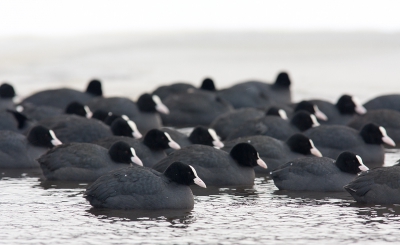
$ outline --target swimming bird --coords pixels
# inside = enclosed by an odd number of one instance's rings
[[[345,190],[351,194],[354,199],[358,202],[364,203],[379,204],[400,204],[400,185],[399,181],[400,177],[400,164],[395,165],[390,167],[381,167],[370,170],[362,173],[344,187]]]
[[[102,92],[101,82],[95,79],[90,81],[85,92],[78,91],[73,89],[65,88],[46,90],[38,92],[24,99],[21,103],[23,106],[25,103],[29,103],[40,106],[50,106],[62,109],[64,109],[72,102],[76,101],[81,103],[86,104],[95,97],[101,97],[103,93]]]
[[[35,105],[27,102],[22,105],[18,105],[16,108],[18,112],[22,113],[24,115],[28,118],[37,122],[51,117],[55,117],[64,114],[64,107],[63,109],[50,106],[39,105]]]
[[[386,109],[395,110],[399,112],[400,112],[400,94],[386,94],[388,95],[384,95],[376,97],[368,101],[364,104],[364,107],[368,110]]]
[[[117,114],[125,114],[126,111],[137,110],[137,108],[134,102],[128,98],[122,97],[109,97],[105,98],[96,98],[90,101],[88,104],[89,107],[92,111],[101,110],[114,113]],[[130,116],[129,114],[128,117]]]
[[[319,110],[318,106],[308,101],[304,101],[304,100],[298,103],[297,103],[294,109],[294,113],[295,112],[302,110],[308,111],[310,113],[315,115],[317,119],[324,121],[328,121],[328,117],[320,110]]]
[[[91,118],[93,114],[88,106],[76,101],[72,101],[65,109],[65,114],[73,114],[84,117],[89,118]]]
[[[214,81],[210,78],[208,77],[204,79],[203,79],[202,83],[200,87],[201,90],[204,90],[213,92],[217,91]]]
[[[291,97],[290,88],[291,82],[289,77],[286,72],[282,72],[278,74],[275,83],[271,84],[260,81],[250,81],[239,83],[230,87],[231,88],[223,89],[218,91],[218,95],[222,98],[226,100],[236,109],[245,107],[264,108],[276,104],[287,104],[291,102]]]
[[[15,110],[16,105],[15,107],[14,99],[16,98],[16,94],[14,88],[11,84],[7,83],[2,83],[0,86],[0,110]]]
[[[361,129],[365,124],[370,123],[374,123],[383,127],[384,127],[387,133],[393,140],[396,144],[400,144],[400,112],[398,111],[386,109],[375,109],[377,110],[372,110],[362,115],[353,118],[348,124],[348,126],[353,128],[357,130]]]
[[[113,144],[109,150],[96,144],[84,143],[76,143],[64,144],[54,148],[39,158],[38,161],[45,177],[49,180],[78,181],[85,181],[90,182],[94,181],[99,177],[109,171],[125,167],[132,163],[141,166],[143,165],[141,161],[137,156],[134,149],[124,142],[119,141]]]
[[[122,116],[113,120],[110,126],[112,133],[116,136],[123,136],[132,137],[138,139],[142,138],[142,134],[139,131],[135,123],[126,116],[122,114]]]
[[[387,135],[385,128],[374,124],[367,124],[359,131],[349,127],[341,125],[322,125],[316,128],[312,128],[302,133],[313,140],[314,144],[321,152],[323,156],[329,157],[334,159],[338,157],[341,152],[346,151],[351,151],[358,155],[360,155],[364,162],[367,166],[382,165],[384,162],[384,149],[382,145],[384,143],[392,146],[396,145],[391,138]]]
[[[180,145],[180,147],[183,147],[194,144],[199,144],[212,146],[218,148],[222,148],[224,145],[219,138],[214,129],[209,128],[201,126],[196,126],[192,131],[188,137],[184,134],[176,130],[169,128],[162,128],[161,130],[168,133],[170,137]]]
[[[195,90],[197,88],[191,84],[187,83],[179,82],[178,83],[174,83],[169,85],[164,85],[159,87],[152,92],[152,94],[156,95],[163,101],[168,97],[174,95],[182,93],[186,93],[191,89]]]
[[[222,150],[230,152],[233,147],[239,143],[248,143],[252,145],[257,151],[261,159],[266,163],[268,167],[267,169],[257,166],[254,169],[256,173],[260,173],[269,174],[273,170],[277,168],[281,165],[293,159],[308,156],[313,156],[322,157],[321,153],[314,145],[312,140],[305,136],[301,134],[293,134],[287,141],[283,141],[267,136],[251,136],[238,138],[231,141],[225,141]]]
[[[19,111],[7,111],[16,119],[18,123],[17,127],[19,132],[25,133],[25,131],[35,125],[40,121],[47,119],[54,120],[49,118],[59,117],[58,116],[66,114],[72,114],[88,118],[91,118],[92,113],[88,107],[78,102],[71,102],[64,111],[58,108],[50,106],[37,106],[30,103],[27,103],[23,105],[19,105],[16,109]],[[7,128],[10,130],[16,131],[15,127],[15,123],[10,124],[9,120],[3,120],[0,122],[0,126],[7,124],[11,125],[14,124],[11,128]],[[4,113],[0,112],[0,117],[2,117]]]
[[[262,118],[251,120],[246,121],[238,127],[226,137],[226,140],[230,140],[242,137],[256,135],[266,135],[278,139],[282,140],[286,140],[292,135],[306,130],[310,128],[320,126],[315,116],[306,111],[298,111],[292,118],[290,122],[279,117],[273,116],[266,116]]]
[[[213,120],[210,125],[210,129],[212,127],[221,138],[224,141],[228,136],[231,133],[235,130],[241,125],[248,120],[253,120],[265,117],[265,112],[262,110],[254,108],[242,108],[226,112],[220,115]]]
[[[187,93],[183,93],[171,96],[168,97],[164,102],[169,109],[171,113],[161,115],[163,124],[166,126],[181,127],[194,127],[199,125],[208,127],[213,120],[220,115],[226,112],[233,110],[232,106],[229,103],[213,93],[197,90]]]
[[[99,121],[94,119],[88,119],[80,116],[74,115],[61,115],[59,116],[45,119],[39,122],[39,124],[47,127],[53,130],[63,143],[82,142],[91,142],[95,140],[103,138],[112,136],[113,134],[110,127]]]
[[[4,130],[0,130],[0,168],[37,168],[39,165],[36,159],[53,147],[63,143],[58,139],[53,131],[39,125],[32,128],[29,132],[27,137],[21,134],[15,132]]]
[[[138,99],[136,103],[131,100],[127,98],[121,97],[97,98],[89,102],[88,105],[92,111],[101,110],[111,112],[117,115],[125,115],[131,120],[135,122],[140,132],[144,134],[150,130],[156,128],[162,128],[162,122],[159,113],[169,114],[169,109],[162,102],[160,98],[156,95],[151,95],[146,93],[141,95]]]
[[[317,106],[319,110],[323,112],[326,116],[328,120],[322,120],[320,124],[325,124],[332,125],[336,124],[341,125],[345,125],[356,115],[361,115],[366,113],[367,111],[361,103],[358,98],[353,96],[347,95],[342,95],[338,100],[336,104],[333,104],[330,102],[322,100],[307,100]]]
[[[173,140],[172,140],[168,133],[162,131],[157,129],[153,129],[148,132],[142,139],[134,139],[129,137],[117,136],[108,137],[94,141],[92,143],[108,148],[116,142],[121,141],[125,142],[135,149],[137,155],[142,161],[144,166],[151,167],[166,156],[165,150],[171,148],[178,150],[181,147]]]
[[[113,122],[117,119],[121,118],[127,121],[130,120],[128,116],[124,115],[120,115],[110,112],[109,112],[99,109],[94,112],[92,118],[94,118],[101,121],[106,124],[106,125],[111,126]],[[135,126],[136,128],[136,123]]]
[[[179,161],[193,166],[196,170],[200,178],[204,180],[209,185],[214,186],[253,185],[255,176],[254,169],[255,166],[267,167],[264,161],[260,158],[258,153],[254,147],[247,143],[239,143],[228,153],[210,146],[200,145],[191,145],[183,148],[170,154],[152,167],[157,171],[162,172],[170,166],[174,162]]]
[[[362,171],[366,171],[369,169],[363,163],[361,157],[350,152],[343,152],[337,157],[336,161],[333,159],[325,157],[317,158],[300,158],[292,160],[280,166],[275,170],[271,172],[271,177],[278,189],[283,190],[306,191],[344,191],[343,187],[351,181]]]
[[[192,209],[194,205],[193,195],[189,185],[195,184],[206,189],[206,185],[198,176],[195,169],[191,166],[180,162],[174,162],[162,173],[156,171],[145,167],[129,167],[116,170],[102,176],[89,186],[83,195],[89,202],[93,206],[97,208],[124,209]]]
[[[285,110],[276,106],[272,106],[267,110],[265,115],[272,115],[280,117],[285,120],[288,120],[288,116]]]

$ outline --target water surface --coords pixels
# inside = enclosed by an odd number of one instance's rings
[[[396,34],[356,33],[274,34],[253,33],[235,34],[220,33],[204,34],[181,34],[155,36],[149,35],[140,36],[132,35],[55,38],[18,38],[0,40],[1,71],[0,78],[13,83],[20,95],[27,95],[33,91],[50,87],[66,86],[83,89],[87,80],[96,76],[103,80],[106,95],[121,95],[135,98],[142,93],[151,91],[159,85],[175,81],[189,81],[197,86],[206,75],[215,78],[219,88],[228,86],[234,82],[249,78],[258,78],[272,81],[279,70],[285,69],[290,72],[293,82],[293,97],[295,101],[305,98],[322,98],[334,101],[344,93],[356,95],[364,101],[382,93],[400,92],[400,70],[398,66],[400,58],[400,36]],[[332,244],[376,244],[400,242],[400,205],[362,205],[355,203],[348,193],[317,193],[278,191],[269,177],[257,177],[254,186],[242,187],[201,189],[194,187],[195,205],[194,210],[126,211],[93,209],[82,196],[87,184],[83,183],[53,182],[43,181],[40,170],[0,170],[0,244],[55,244],[62,243],[85,244],[125,243],[162,244]],[[385,166],[393,165],[400,157],[399,149],[387,150]]]
[[[83,197],[86,183],[50,182],[41,180],[41,173],[37,170],[7,171],[3,169],[0,184],[0,211],[2,219],[0,226],[0,243],[6,244],[23,243],[40,243],[44,244],[67,243],[81,244],[85,243],[96,244],[112,243],[183,244],[191,243],[196,244],[261,244],[286,244],[290,243],[305,244],[333,244],[400,242],[400,205],[362,205],[355,203],[347,192],[337,193],[299,192],[279,191],[268,177],[257,177],[254,186],[244,187],[219,188],[211,187],[204,189],[193,187],[195,198],[195,206],[193,210],[176,210],[142,211],[93,209]],[[387,159],[400,159],[399,149],[387,154]]]

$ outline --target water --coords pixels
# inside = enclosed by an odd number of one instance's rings
[[[154,36],[150,35],[136,36],[75,37],[54,39],[27,38],[7,39],[0,40],[1,70],[0,76],[14,84],[21,95],[27,95],[32,91],[47,87],[67,86],[82,89],[86,81],[94,75],[104,80],[106,95],[122,95],[134,98],[146,91],[150,91],[160,84],[176,80],[191,81],[196,85],[207,75],[212,75],[220,87],[227,86],[233,82],[255,77],[273,80],[277,70],[287,68],[292,74],[294,100],[305,98],[324,98],[334,101],[344,92],[355,94],[364,101],[379,94],[400,91],[400,70],[396,68],[400,57],[400,35],[366,33],[352,34],[223,34],[181,34]],[[48,244],[63,243],[86,244],[125,243],[156,244],[295,244],[376,244],[400,242],[400,205],[361,205],[354,202],[348,193],[319,193],[278,191],[269,177],[257,177],[254,186],[225,188],[194,188],[195,206],[193,210],[130,211],[93,209],[82,196],[87,184],[83,183],[53,182],[43,181],[40,170],[0,170],[0,244]],[[389,149],[386,155],[385,166],[393,165],[400,157],[400,149]]]
[[[4,244],[27,243],[35,243],[52,244],[56,243],[95,244],[116,243],[120,244],[133,243],[158,244],[261,244],[286,244],[290,243],[307,244],[335,244],[399,242],[400,216],[400,205],[362,205],[355,203],[347,192],[339,193],[325,193],[278,191],[269,177],[257,177],[254,186],[244,187],[220,188],[211,187],[204,189],[193,187],[195,198],[195,208],[191,210],[138,211],[97,209],[92,208],[82,196],[86,186],[84,183],[50,182],[40,180],[42,174],[37,170],[13,171],[3,171],[0,183],[1,206],[0,243]],[[400,150],[388,154],[392,158],[400,158]]]

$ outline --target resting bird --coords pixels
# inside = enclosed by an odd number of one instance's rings
[[[275,185],[281,190],[310,191],[344,191],[343,186],[347,184],[355,178],[357,174],[368,169],[363,163],[361,157],[349,152],[343,152],[336,160],[324,157],[320,158],[301,158],[290,161],[274,170],[271,175]]]
[[[255,135],[265,135],[281,140],[286,140],[292,135],[320,125],[314,115],[302,110],[297,112],[292,118],[290,122],[279,117],[273,116],[268,116],[261,118],[247,121],[242,124],[229,134],[226,140],[231,140],[240,137],[250,136]]]
[[[102,96],[102,91],[101,82],[98,80],[93,80],[89,82],[89,83],[85,92],[78,91],[73,89],[66,88],[47,90],[41,91],[34,94],[24,99],[21,103],[23,105],[29,103],[39,106],[50,106],[62,109],[64,109],[72,102],[76,101],[81,103],[86,104],[95,97]]]
[[[249,185],[253,185],[255,176],[254,169],[255,166],[267,167],[264,161],[260,158],[258,153],[253,146],[247,143],[239,143],[228,153],[212,147],[203,145],[191,145],[183,148],[170,154],[155,165],[154,165],[153,169],[162,172],[170,166],[174,162],[179,161],[189,164],[194,167],[201,178],[209,185],[216,186]]]
[[[142,161],[144,166],[151,167],[166,156],[165,150],[171,148],[176,150],[180,149],[179,144],[172,140],[168,133],[162,131],[157,129],[153,129],[148,132],[143,139],[135,139],[128,137],[119,136],[115,136],[109,137],[94,141],[93,143],[108,148],[116,142],[121,141],[125,142],[135,149],[139,157]]]
[[[85,192],[84,197],[89,201],[91,205],[97,208],[124,209],[192,209],[194,206],[193,194],[188,185],[195,184],[201,187],[206,188],[205,184],[198,176],[195,169],[191,166],[180,162],[174,162],[162,173],[156,171],[145,167],[129,167],[116,170],[102,176],[89,186]]]
[[[38,161],[47,180],[81,181],[92,182],[102,175],[112,170],[125,167],[129,164],[133,163],[138,165],[143,166],[142,162],[137,156],[134,148],[130,147],[127,143],[120,141],[112,145],[109,150],[98,145],[87,143],[77,143],[65,144],[55,148],[43,155],[38,160]]]
[[[383,166],[385,154],[383,146],[384,143],[395,147],[395,144],[391,138],[387,135],[385,128],[379,126],[375,124],[366,124],[359,132],[346,126],[338,125],[324,125],[310,129],[302,133],[313,140],[315,145],[321,152],[323,156],[329,157],[334,159],[338,157],[341,152],[346,151],[350,151],[361,156],[365,164],[370,167],[378,165]]]
[[[362,173],[344,187],[345,190],[350,193],[357,202],[365,203],[380,204],[400,204],[400,164],[395,165],[390,167],[382,167],[373,169]]]
[[[354,116],[359,115],[364,115],[367,111],[356,97],[348,95],[342,95],[338,100],[336,104],[333,104],[327,101],[321,100],[307,100],[318,107],[327,117],[327,121],[321,121],[321,124],[336,125],[336,124],[341,125],[346,125]]]
[[[37,158],[55,146],[63,144],[59,139],[58,139],[53,131],[45,127],[39,125],[32,128],[29,132],[27,137],[21,134],[10,131],[2,130],[0,132],[0,168],[38,168],[39,164],[36,160]]]
[[[257,166],[254,168],[256,173],[265,173],[267,174],[281,165],[293,159],[300,158],[298,157],[313,156],[322,157],[322,155],[318,149],[314,145],[312,140],[305,136],[301,134],[294,134],[286,142],[267,136],[253,136],[243,137],[230,141],[225,141],[225,146],[221,149],[228,152],[237,144],[240,143],[248,143],[252,145],[256,149],[260,156],[267,165],[268,167],[267,169]]]

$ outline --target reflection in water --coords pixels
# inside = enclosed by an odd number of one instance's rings
[[[251,196],[256,196],[257,194],[255,189],[253,189],[253,186],[235,186],[220,188],[222,187],[207,186],[207,188],[203,188],[196,186],[192,185],[194,186],[191,186],[192,191],[195,196],[200,196],[221,195],[233,195],[246,197]]]
[[[272,193],[275,195],[279,198],[284,199],[291,198],[289,199],[301,200],[302,202],[306,202],[310,200],[312,200],[316,202],[317,203],[323,203],[328,200],[340,200],[340,202],[344,201],[353,200],[350,194],[345,191],[341,192],[323,192],[301,191],[293,191],[281,190],[277,190]]]
[[[396,222],[400,221],[400,206],[398,205],[389,205],[383,206],[377,205],[371,206],[373,205],[368,205],[352,204],[351,207],[357,207],[357,215],[364,219],[365,224],[372,225],[386,224],[390,225],[392,222]]]
[[[90,208],[87,212],[94,215],[100,219],[110,219],[119,218],[118,220],[127,221],[125,220],[134,221],[138,221],[149,220],[158,221],[156,220],[167,221],[173,224],[179,223],[182,224],[189,224],[194,222],[194,218],[190,211],[192,210],[179,210],[181,209],[173,210],[122,210],[102,209]]]
[[[32,168],[30,169],[0,169],[0,180],[7,178],[17,178],[36,177],[43,178],[42,170],[39,168]]]
[[[38,187],[45,189],[80,189],[85,188],[90,184],[88,183],[83,183],[71,181],[53,181],[41,179],[38,185],[35,186]]]

